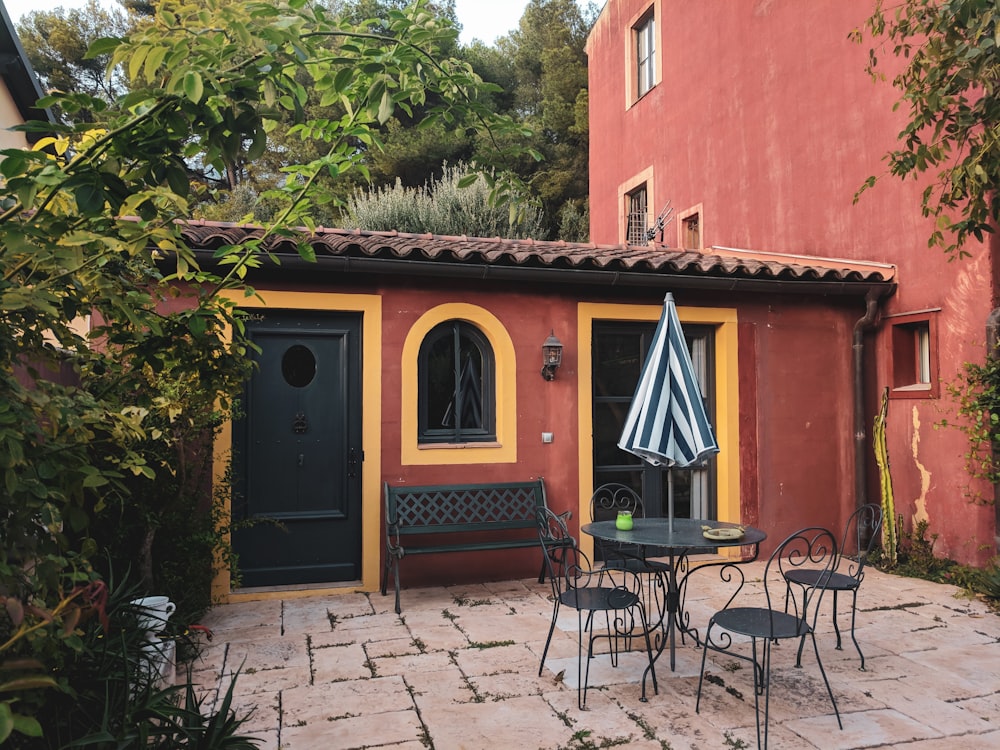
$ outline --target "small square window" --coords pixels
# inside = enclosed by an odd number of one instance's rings
[[[900,398],[933,398],[938,396],[936,339],[935,316],[928,314],[912,314],[891,317],[891,395]]]
[[[626,229],[626,243],[632,245],[646,245],[649,240],[647,233],[648,225],[648,198],[646,185],[644,184],[626,194],[626,208],[627,214]]]
[[[682,245],[683,249],[699,249],[702,247],[701,242],[701,222],[699,213],[695,213],[681,219]]]

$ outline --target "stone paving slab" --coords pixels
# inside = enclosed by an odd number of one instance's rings
[[[577,617],[573,611],[560,613],[541,675],[538,670],[552,614],[549,586],[530,579],[401,591],[402,615],[395,615],[393,595],[355,593],[218,606],[205,618],[215,637],[192,668],[199,692],[211,704],[241,665],[233,704],[239,714],[255,709],[246,726],[264,750],[391,748],[395,750],[582,750],[589,747],[626,747],[642,750],[704,750],[756,746],[753,682],[749,665],[725,655],[709,653],[699,711],[696,707],[702,652],[690,637],[677,643],[676,670],[670,671],[667,651],[656,663],[659,695],[647,683],[648,702],[640,702],[642,673],[648,662],[638,639],[613,668],[603,643],[591,663],[586,711],[577,707]],[[844,725],[840,730],[811,648],[807,645],[801,669],[794,666],[796,646],[787,642],[773,649],[769,737],[771,750],[894,748],[917,750],[1000,747],[1000,617],[953,587],[869,571],[859,594],[856,633],[867,662],[865,672],[850,637],[850,600],[842,597],[837,606],[844,647],[836,651],[832,607],[821,614],[817,634],[819,649]],[[731,587],[714,581],[717,572],[705,571],[692,578],[687,607],[692,626],[703,629],[708,616],[727,601]],[[745,564],[747,602],[759,595],[762,563]]]

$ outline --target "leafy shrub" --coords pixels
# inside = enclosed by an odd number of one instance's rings
[[[441,178],[429,181],[422,187],[404,187],[398,177],[394,186],[355,192],[348,202],[343,223],[346,228],[357,228],[370,231],[394,231],[470,237],[543,238],[543,223],[540,209],[527,204],[514,205],[508,202],[491,200],[492,189],[486,177],[480,175],[467,186],[462,186],[467,170],[464,164],[445,166]]]
[[[1000,443],[1000,358],[989,356],[983,365],[966,362],[963,375],[955,382],[947,386],[948,393],[958,402],[958,421],[941,420],[940,427],[955,427],[966,434],[969,444],[969,449],[965,456],[967,472],[974,478],[982,479],[995,486],[1000,482],[1000,468],[995,461],[994,450]],[[974,496],[974,500],[987,504],[992,503],[993,499]]]
[[[31,718],[38,731],[10,733],[0,744],[18,750],[47,750],[94,745],[100,747],[183,748],[254,748],[256,743],[238,732],[247,717],[237,717],[230,708],[235,678],[217,712],[206,712],[194,689],[189,672],[176,685],[158,685],[158,674],[151,669],[146,634],[138,628],[137,611],[129,602],[143,594],[140,586],[125,581],[108,591],[101,583],[93,589],[107,592],[106,602],[82,599],[75,605],[47,613],[53,621],[19,637],[11,637],[26,630],[15,625],[9,614],[0,623],[0,635],[8,645],[3,654],[5,665],[50,664],[53,677],[47,685],[34,684],[5,691],[20,714]],[[181,644],[186,637],[177,624],[168,621],[163,636]]]
[[[873,564],[882,569],[901,575],[958,586],[973,594],[979,595],[994,608],[1000,608],[1000,560],[995,559],[984,569],[963,565],[953,560],[936,556],[933,549],[938,534],[928,534],[929,524],[927,520],[919,520],[910,533],[900,528],[898,537],[900,542],[897,564],[891,567],[878,549],[872,558]]]

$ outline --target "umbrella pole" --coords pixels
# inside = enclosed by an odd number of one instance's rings
[[[670,534],[673,534],[674,508],[674,479],[672,469],[668,469],[668,508],[669,530]]]

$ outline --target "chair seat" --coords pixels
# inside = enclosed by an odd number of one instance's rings
[[[585,587],[564,591],[559,597],[562,604],[572,608],[587,611],[608,611],[629,608],[639,604],[639,597],[634,593],[625,589],[609,587]]]
[[[824,571],[816,569],[796,569],[785,572],[784,576],[788,581],[805,586],[816,586]],[[849,591],[858,588],[860,581],[855,577],[836,572],[829,575],[829,579],[825,587],[828,590]]]
[[[781,611],[758,607],[736,607],[717,612],[712,619],[713,623],[732,632],[751,637],[781,639],[799,637],[811,633],[811,628],[798,617]]]

